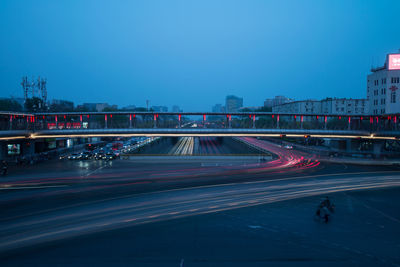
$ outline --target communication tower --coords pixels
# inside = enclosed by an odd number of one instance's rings
[[[22,79],[21,85],[23,89],[25,103],[28,98],[33,97],[38,97],[44,102],[42,103],[47,103],[47,89],[46,84],[47,86],[47,80],[39,76],[36,82],[35,83],[34,79],[29,80],[25,75]]]

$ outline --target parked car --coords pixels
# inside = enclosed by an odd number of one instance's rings
[[[91,158],[91,153],[87,152],[84,152],[79,154],[79,159],[82,160],[87,160]]]
[[[63,154],[59,156],[60,161],[61,160],[68,159],[69,156],[67,154]]]
[[[79,159],[79,154],[75,153],[72,154],[68,156],[68,160],[75,160]]]
[[[116,159],[116,155],[113,153],[109,153],[105,154],[102,158],[104,160],[112,160]]]
[[[99,152],[95,154],[94,157],[96,160],[100,160],[103,159],[104,155],[105,157],[105,153],[101,152]]]

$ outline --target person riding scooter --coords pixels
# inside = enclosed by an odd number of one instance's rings
[[[329,219],[331,215],[334,211],[334,205],[333,205],[328,197],[326,197],[319,205],[316,212],[316,218],[321,219],[323,219],[325,223],[328,223]]]
[[[2,174],[3,176],[7,175],[8,169],[8,165],[6,161],[4,159],[2,162]]]

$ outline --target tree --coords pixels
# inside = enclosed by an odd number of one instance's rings
[[[31,112],[47,111],[46,110],[46,106],[42,99],[41,99],[37,97],[31,97],[33,98],[28,98],[25,103],[25,107],[26,111]]]
[[[272,112],[272,108],[271,107],[267,107],[263,106],[264,107],[260,107],[260,108],[255,111],[257,112]]]
[[[0,102],[0,110],[3,111],[22,111],[23,108],[22,107],[19,103],[12,99],[1,99]]]

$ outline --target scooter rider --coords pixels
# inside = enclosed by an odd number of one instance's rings
[[[8,169],[8,165],[6,161],[4,159],[2,162],[2,174],[3,176],[7,175]]]

